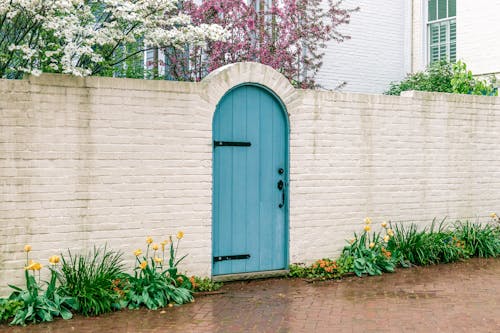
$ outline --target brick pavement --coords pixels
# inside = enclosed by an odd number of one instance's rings
[[[158,311],[139,310],[114,313],[95,318],[78,317],[68,321],[59,320],[55,322],[22,328],[10,328],[0,326],[2,332],[148,332],[449,332],[500,332],[500,259],[473,259],[466,262],[421,268],[399,269],[396,273],[361,279],[353,277],[340,281],[310,283],[300,280],[278,279],[231,283],[223,288],[224,294],[201,297],[191,304]]]

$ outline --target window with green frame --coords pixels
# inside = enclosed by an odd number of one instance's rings
[[[428,55],[429,63],[442,60],[452,62],[456,62],[456,0],[428,0],[428,22],[427,26],[428,34]]]

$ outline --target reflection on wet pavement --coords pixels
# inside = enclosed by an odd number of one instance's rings
[[[25,327],[14,327],[0,326],[0,332],[200,332],[423,332],[500,332],[500,259],[473,259],[462,263],[407,269],[399,269],[396,273],[362,279],[353,277],[344,280],[309,283],[301,280],[279,279],[229,283],[224,286],[223,294],[200,297],[194,303],[158,311],[138,310],[128,310],[92,318],[77,317],[68,321],[61,320],[51,323]]]

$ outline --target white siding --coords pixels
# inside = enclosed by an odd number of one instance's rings
[[[381,93],[386,90],[391,81],[401,80],[409,69],[404,68],[410,63],[405,61],[405,36],[408,31],[405,22],[410,26],[411,18],[406,7],[410,5],[404,1],[392,0],[369,1],[365,0],[345,0],[344,6],[353,7],[360,6],[360,11],[352,14],[351,23],[347,26],[341,27],[341,31],[351,36],[351,40],[339,44],[334,41],[329,43],[325,54],[323,67],[317,77],[317,82],[327,89],[335,89],[342,81],[348,84],[341,90],[352,92]]]
[[[465,62],[474,74],[479,74],[500,73],[500,0],[477,0],[473,1],[458,1],[457,6],[457,46],[458,58]]]

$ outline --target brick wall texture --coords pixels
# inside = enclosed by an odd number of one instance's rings
[[[200,83],[189,83],[103,78],[80,78],[58,75],[44,75],[20,81],[0,79],[0,294],[8,294],[7,283],[22,283],[25,243],[34,246],[32,256],[46,264],[48,256],[67,250],[78,251],[105,244],[124,253],[130,266],[133,262],[132,250],[144,246],[146,236],[153,236],[158,242],[182,229],[186,235],[181,244],[181,252],[190,254],[180,268],[190,274],[211,275],[212,118],[218,101],[232,87],[245,82],[255,82],[270,87],[286,105],[290,120],[290,262],[311,261],[318,258],[338,255],[347,238],[360,229],[363,218],[368,215],[376,222],[387,220],[428,224],[433,218],[454,220],[458,218],[485,219],[500,204],[500,150],[498,135],[500,127],[500,98],[411,92],[402,97],[296,90],[278,73],[266,66],[252,63],[242,63],[221,68]]]

